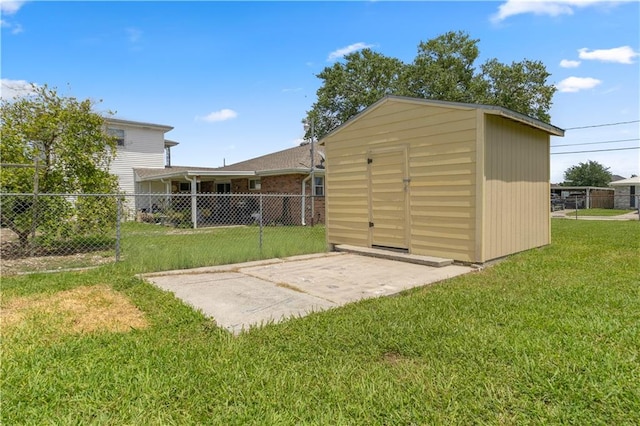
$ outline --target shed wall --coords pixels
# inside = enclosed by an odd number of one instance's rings
[[[484,227],[483,258],[478,260],[482,262],[550,243],[549,150],[549,134],[501,117],[486,115],[485,128],[485,174],[484,193],[485,201],[483,225]]]
[[[473,261],[475,252],[476,114],[474,109],[446,108],[408,102],[387,102],[325,139],[325,151],[327,159],[326,183],[327,235],[329,244],[348,244],[369,247],[371,243],[369,224],[369,188],[367,159],[371,152],[398,147],[406,148],[408,156],[409,192],[409,249],[410,253],[453,258],[462,261]]]

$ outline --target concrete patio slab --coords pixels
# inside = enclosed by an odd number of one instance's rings
[[[395,260],[376,258],[350,253],[331,253],[301,256],[238,264],[141,275],[160,288],[174,293],[177,297],[215,320],[218,325],[236,334],[253,326],[258,326],[267,322],[279,322],[290,318],[303,316],[313,312],[326,310],[363,299],[391,295],[407,289],[424,285],[471,272],[474,268],[454,264],[438,268]]]

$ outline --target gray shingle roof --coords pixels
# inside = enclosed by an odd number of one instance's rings
[[[310,155],[310,144],[305,144],[273,153],[268,154],[258,157],[216,169],[218,171],[253,171],[257,172],[279,170],[287,171],[299,169],[303,172],[307,171],[311,168]],[[315,163],[316,167],[322,164],[323,158],[320,152],[324,153],[324,147],[319,146],[316,141],[314,150]]]
[[[222,175],[227,172],[230,175],[241,172],[254,172],[258,174],[261,172],[276,172],[288,173],[297,172],[304,173],[309,171],[310,167],[310,144],[299,146],[272,153],[223,167],[214,168],[210,167],[182,166],[176,166],[161,168],[135,168],[134,170],[139,180],[153,180],[154,177],[162,177],[179,175],[185,173],[214,172],[218,175]],[[323,155],[325,147],[319,146],[316,141],[314,148],[315,166],[320,169],[324,162]]]

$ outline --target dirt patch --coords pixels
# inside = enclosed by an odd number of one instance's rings
[[[5,276],[33,272],[45,272],[69,270],[76,268],[82,268],[91,267],[114,262],[115,256],[100,255],[85,253],[62,256],[53,256],[31,257],[16,259],[8,259],[2,258],[0,261],[0,276]]]
[[[58,253],[39,248],[33,250],[21,248],[19,244],[17,235],[12,231],[6,228],[0,228],[0,275],[4,276],[22,273],[51,271],[55,271],[96,266],[113,262],[115,257],[114,250],[107,250],[99,251],[87,249],[79,250],[69,253]]]
[[[402,354],[399,353],[395,351],[391,351],[389,352],[385,352],[382,356],[382,361],[390,365],[396,365],[404,363],[409,362],[411,359]]]
[[[26,328],[31,326],[39,328],[44,325],[47,332],[51,332],[63,334],[82,334],[96,332],[125,332],[148,327],[148,323],[143,312],[133,305],[127,297],[105,285],[98,286],[85,286],[49,295],[40,295],[11,298],[2,304],[2,329],[3,333],[19,328]]]

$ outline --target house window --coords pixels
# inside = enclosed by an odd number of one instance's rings
[[[314,183],[313,194],[316,196],[324,196],[324,177],[316,177],[318,176],[314,177]]]
[[[249,179],[249,186],[248,184],[249,190],[260,190],[261,188],[261,183],[260,179]]]
[[[124,146],[125,136],[125,131],[122,129],[112,128],[108,128],[107,131],[108,135],[115,138],[117,146]]]
[[[216,183],[216,193],[223,194],[227,194],[231,193],[231,183]]]
[[[179,185],[179,191],[182,192],[190,192],[191,190],[191,183],[189,182],[180,182]]]

